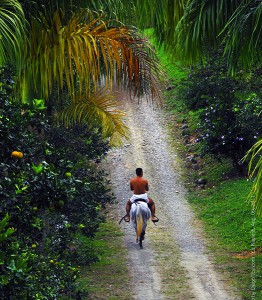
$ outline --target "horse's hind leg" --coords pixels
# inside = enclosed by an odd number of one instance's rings
[[[141,234],[141,237],[140,237],[142,241],[144,240],[145,236],[145,231],[143,230]]]
[[[143,230],[139,239],[139,243],[140,249],[143,249],[143,247],[142,243],[145,237],[145,231]]]
[[[143,241],[142,235],[141,234],[139,241],[140,250],[141,249],[143,249],[142,241]]]

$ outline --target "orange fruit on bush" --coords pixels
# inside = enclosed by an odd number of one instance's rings
[[[23,153],[18,151],[14,151],[11,153],[11,157],[18,159],[21,159],[23,157]]]

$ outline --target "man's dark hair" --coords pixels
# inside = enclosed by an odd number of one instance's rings
[[[143,173],[143,172],[142,168],[137,168],[136,170],[136,174],[137,176],[141,176]]]

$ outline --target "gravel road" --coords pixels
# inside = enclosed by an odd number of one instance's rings
[[[216,300],[226,300],[239,299],[226,284],[219,274],[215,271],[204,241],[203,236],[192,211],[185,199],[186,191],[179,173],[179,164],[175,150],[170,144],[170,134],[167,128],[163,112],[145,100],[140,102],[127,100],[120,107],[127,113],[126,122],[130,130],[130,139],[123,147],[111,150],[107,157],[107,161],[110,167],[110,176],[114,192],[118,202],[118,219],[123,215],[126,201],[132,194],[129,188],[129,179],[135,176],[136,167],[142,167],[144,171],[144,176],[149,182],[149,194],[155,201],[157,210],[156,214],[160,219],[159,226],[166,227],[179,250],[179,256],[180,264],[185,272],[189,289],[188,294],[182,299]],[[160,273],[161,261],[156,264],[157,255],[154,249],[154,243],[150,239],[150,232],[154,232],[154,226],[150,221],[144,243],[144,249],[140,250],[135,241],[135,234],[131,225],[124,222],[121,225],[125,234],[125,242],[130,259],[129,265],[132,284],[134,288],[133,299],[139,300],[164,299],[181,299],[178,295],[168,296],[163,291],[163,281]],[[172,265],[170,269],[176,267]]]

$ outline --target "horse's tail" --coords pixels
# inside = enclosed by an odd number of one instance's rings
[[[142,210],[140,206],[138,204],[137,208],[136,217],[136,228],[137,238],[139,238],[141,236],[143,229],[144,224]]]

